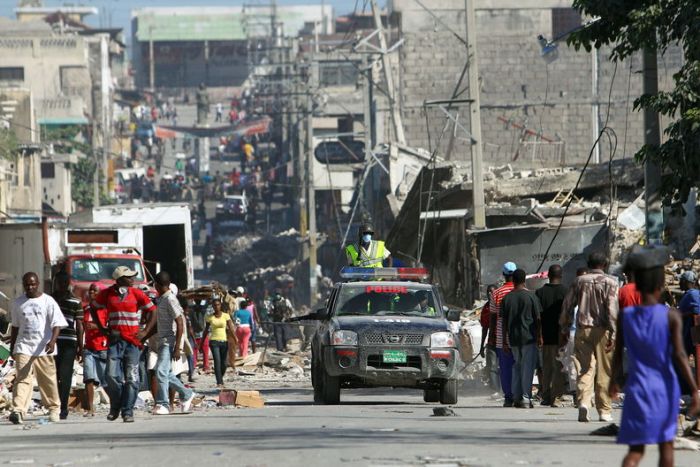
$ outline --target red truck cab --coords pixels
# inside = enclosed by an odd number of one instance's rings
[[[145,267],[142,258],[134,250],[124,249],[121,253],[109,252],[88,254],[90,253],[70,254],[61,259],[54,267],[54,271],[64,270],[68,273],[73,294],[85,302],[87,298],[87,293],[91,284],[97,282],[101,283],[105,286],[110,286],[114,284],[112,276],[114,270],[120,266],[125,266],[138,273],[134,278],[134,286],[143,289],[149,289],[148,271]]]

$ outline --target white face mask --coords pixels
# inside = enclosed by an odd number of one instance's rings
[[[372,239],[372,235],[370,234],[363,234],[362,239],[363,242],[365,243],[369,243]]]
[[[118,288],[120,295],[122,295],[123,296],[127,294],[129,288],[121,286],[123,287],[119,287],[119,290]]]

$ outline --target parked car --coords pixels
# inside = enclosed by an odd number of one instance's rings
[[[248,209],[247,199],[244,193],[240,195],[228,195],[224,197],[223,201],[216,206],[216,221],[220,223],[230,221],[245,222]]]

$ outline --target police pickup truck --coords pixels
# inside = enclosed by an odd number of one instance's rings
[[[451,330],[450,321],[459,321],[459,310],[450,310],[443,305],[438,287],[423,282],[428,276],[426,269],[410,268],[344,268],[340,274],[344,281],[335,285],[325,307],[308,316],[320,321],[312,342],[312,379],[315,403],[339,404],[341,388],[402,387],[423,389],[425,401],[455,404],[458,398],[458,375],[460,360],[457,338]]]

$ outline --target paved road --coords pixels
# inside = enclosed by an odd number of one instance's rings
[[[311,389],[305,387],[263,391],[269,405],[263,409],[213,409],[196,411],[192,414],[154,417],[139,411],[135,423],[109,422],[103,418],[88,419],[72,417],[67,421],[27,430],[4,423],[0,428],[3,463],[33,462],[37,465],[77,465],[81,464],[174,466],[179,465],[292,466],[388,466],[407,465],[456,466],[559,465],[571,466],[618,465],[626,448],[613,444],[613,438],[588,437],[588,432],[603,425],[599,423],[583,424],[576,422],[574,409],[535,408],[531,410],[502,409],[486,397],[463,397],[455,410],[458,417],[431,417],[433,405],[424,404],[416,391],[368,390],[344,391],[342,406],[316,406],[311,403]],[[676,451],[676,466],[691,466],[700,464],[700,453]],[[643,466],[657,465],[658,457],[652,448]]]

